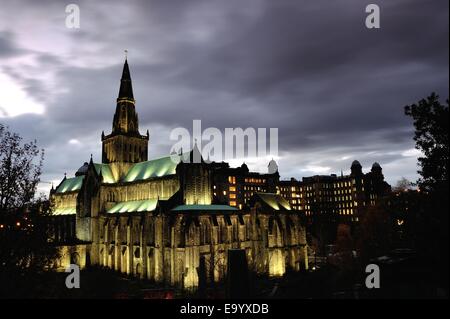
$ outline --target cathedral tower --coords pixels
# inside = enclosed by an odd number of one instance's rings
[[[102,162],[106,164],[110,164],[115,180],[118,181],[122,179],[132,165],[139,162],[147,161],[148,157],[148,145],[149,135],[147,130],[147,135],[141,135],[139,129],[138,116],[135,109],[135,102],[133,94],[132,83],[127,58],[124,64],[117,103],[112,126],[112,133],[106,136],[102,132]]]
[[[200,151],[195,143],[193,148],[186,159],[182,153],[180,162],[176,168],[176,172],[180,180],[180,190],[182,193],[183,203],[186,205],[210,205],[212,202],[212,181],[210,169],[208,164],[204,162]]]

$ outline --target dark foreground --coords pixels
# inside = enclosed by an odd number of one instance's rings
[[[344,271],[329,265],[325,265],[313,271],[298,273],[287,273],[283,278],[253,277],[251,281],[250,298],[268,299],[363,299],[386,298],[390,299],[431,298],[448,298],[448,278],[442,278],[426,260],[413,257],[391,261],[380,261],[380,289],[367,289],[365,285],[366,274],[363,269],[353,269],[349,271]],[[2,286],[1,298],[52,298],[73,299],[83,298],[92,299],[102,298],[127,299],[159,299],[200,298],[221,299],[226,297],[226,286],[222,284],[209,287],[202,293],[189,294],[178,289],[145,281],[128,278],[107,269],[92,268],[81,271],[80,289],[68,289],[64,283],[68,274],[64,273],[46,272],[38,274],[27,274],[20,276],[12,283]]]

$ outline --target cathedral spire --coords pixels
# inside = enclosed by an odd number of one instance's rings
[[[133,94],[131,77],[129,68],[128,63],[126,58],[124,63],[120,86],[119,93],[117,100],[116,110],[113,121],[113,133],[123,133],[139,135],[140,136],[138,129],[138,118],[137,114],[135,110],[135,102]]]
[[[148,155],[148,147],[149,135],[141,135],[139,131],[139,126],[138,115],[136,111],[135,102],[133,94],[131,77],[127,57],[125,59],[120,84],[119,94],[116,103],[116,108],[113,119],[111,134],[105,135],[102,131],[102,163],[113,165],[111,169],[115,180],[117,181],[122,179],[128,171],[132,164],[140,162],[147,161]]]
[[[133,92],[132,87],[132,83],[131,79],[130,72],[126,56],[121,79],[121,81],[120,88],[118,98],[119,100],[122,99],[134,100]]]

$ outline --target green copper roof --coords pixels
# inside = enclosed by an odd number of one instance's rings
[[[237,208],[231,206],[225,205],[181,205],[176,207],[171,211],[200,211],[204,210],[211,211],[237,211]]]
[[[143,180],[154,177],[160,177],[168,175],[176,174],[176,167],[179,162],[179,156],[174,156],[173,160],[171,156],[161,158],[157,159],[138,163],[132,166],[128,172],[124,179],[125,182],[132,182],[140,180]]]
[[[120,202],[115,205],[106,212],[108,213],[121,213],[136,212],[151,211],[155,210],[158,200],[159,199],[150,199],[148,200],[142,200],[134,201]]]
[[[94,163],[94,166],[96,170],[97,174],[99,174],[101,173],[103,177],[103,183],[115,183],[115,181],[111,170],[108,164],[96,163]]]
[[[80,190],[84,177],[84,175],[80,176],[79,176],[71,178],[66,178],[59,186],[56,190],[56,193],[62,193]]]
[[[256,195],[260,197],[265,203],[275,210],[285,209],[286,210],[291,210],[291,206],[290,205],[282,196],[276,194],[270,193],[257,193]]]
[[[76,213],[76,207],[69,207],[67,208],[58,208],[54,210],[52,215],[75,215]]]
[[[73,191],[77,191],[81,189],[82,183],[85,175],[81,175],[71,178],[66,178],[59,186],[56,190],[56,193],[64,193]],[[114,178],[111,170],[108,164],[93,163],[96,170],[97,174],[102,174],[104,183],[115,183]]]

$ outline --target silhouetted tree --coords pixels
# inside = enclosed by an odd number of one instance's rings
[[[56,255],[56,248],[48,244],[49,238],[48,229],[45,217],[50,212],[50,203],[43,198],[36,198],[35,195],[41,172],[43,160],[43,151],[38,149],[36,142],[24,143],[19,135],[11,132],[4,126],[0,124],[0,283],[0,297],[23,297],[32,295],[35,288],[39,289],[39,283],[35,282],[37,274],[49,266]]]
[[[22,143],[22,139],[18,134],[10,132],[4,125],[0,124],[0,212],[5,212],[22,208],[33,200],[41,173],[44,153],[43,150],[39,150],[35,141],[27,143]]]
[[[420,167],[419,173],[421,177],[418,181],[420,191],[426,194],[424,215],[419,217],[420,225],[423,231],[419,240],[425,244],[421,254],[436,266],[436,279],[448,288],[448,256],[449,246],[448,229],[449,189],[448,172],[449,150],[449,102],[447,98],[446,104],[441,104],[438,95],[434,93],[417,103],[405,107],[405,114],[412,117],[415,128],[415,134],[416,148],[422,152],[423,156],[418,159]]]
[[[385,201],[380,201],[377,205],[368,207],[360,218],[360,222],[358,226],[357,247],[359,256],[362,263],[366,264],[371,258],[378,257],[389,252],[392,248],[392,244],[394,225],[393,214],[390,208]]]
[[[399,180],[398,180],[395,186],[393,189],[394,192],[411,190],[413,186],[413,183],[404,177],[403,177]]]
[[[394,226],[394,239],[396,242],[397,247],[422,249],[427,249],[426,241],[423,240],[425,230],[424,225],[426,225],[428,207],[427,199],[428,195],[417,190],[409,190],[405,191],[402,189],[401,191],[397,191],[392,193],[384,199],[389,209],[390,218],[392,218]]]
[[[405,114],[412,117],[414,122],[415,132],[414,140],[416,141],[416,148],[425,155],[418,158],[421,169],[419,173],[421,177],[418,182],[421,189],[428,191],[433,191],[444,186],[448,188],[448,172],[449,150],[449,137],[448,133],[449,127],[449,100],[446,101],[446,105],[439,102],[439,96],[433,93],[428,98],[420,100],[417,104],[409,105],[405,107]]]
[[[337,225],[336,234],[336,240],[334,243],[334,250],[331,255],[328,256],[327,261],[328,265],[333,265],[333,270],[331,279],[330,279],[335,290],[349,289],[354,281],[357,273],[355,270],[358,265],[354,254],[355,248],[355,243],[352,234],[351,226],[349,224],[341,223]]]

